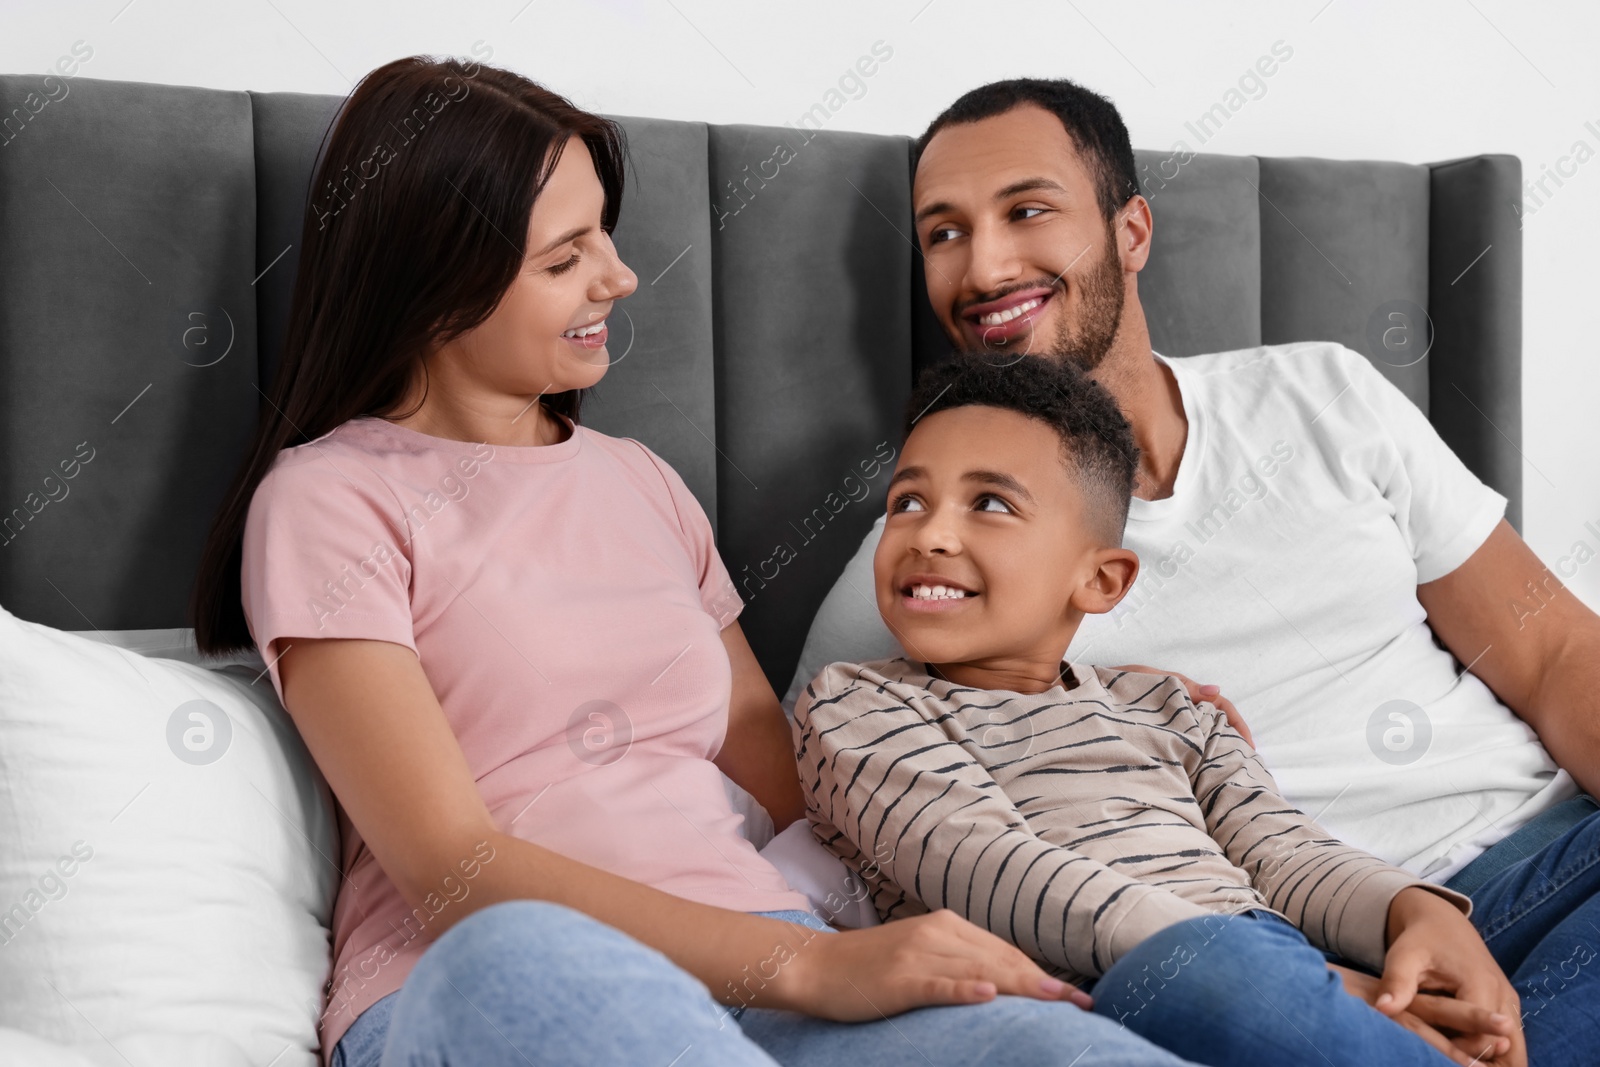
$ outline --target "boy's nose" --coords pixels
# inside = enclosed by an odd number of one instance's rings
[[[911,548],[924,555],[941,554],[948,555],[960,551],[960,542],[955,532],[953,522],[936,510],[918,528],[911,541]]]

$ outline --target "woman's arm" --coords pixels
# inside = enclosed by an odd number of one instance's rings
[[[787,1008],[833,1019],[871,1019],[923,1005],[982,1002],[1003,991],[1045,999],[1067,999],[1070,991],[1040,984],[1048,977],[1018,951],[950,914],[838,934],[819,934],[799,925],[693,902],[588,865],[498,830],[479,794],[475,780],[418,659],[409,648],[382,640],[290,638],[271,643],[282,646],[278,667],[287,709],[344,811],[406,902],[416,908],[464,863],[481,859],[480,842],[490,842],[494,858],[482,863],[469,893],[444,905],[423,935],[434,937],[476,910],[504,900],[535,899],[557,902],[585,913],[662,952],[705,984],[719,1002]],[[778,958],[777,974],[755,991],[748,987],[748,972]]]
[[[736,620],[720,631],[734,675],[726,738],[714,762],[725,774],[759,801],[772,819],[775,831],[781,831],[806,814],[800,788],[791,727],[773,690]]]

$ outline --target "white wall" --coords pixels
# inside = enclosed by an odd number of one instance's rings
[[[491,61],[529,75],[596,111],[709,121],[780,124],[803,115],[879,40],[893,55],[830,120],[830,128],[914,134],[961,90],[986,80],[1024,74],[1073,77],[1116,101],[1139,148],[1167,148],[1181,138],[1198,147],[1183,126],[1220,100],[1252,63],[1282,39],[1294,54],[1204,147],[1222,153],[1430,161],[1491,151],[1518,154],[1530,180],[1559,164],[1569,175],[1525,216],[1524,430],[1525,534],[1546,563],[1554,564],[1581,540],[1600,551],[1600,347],[1594,337],[1597,272],[1593,256],[1600,221],[1600,106],[1600,9],[1582,0],[1425,0],[1401,5],[1377,0],[1237,0],[1200,4],[1173,0],[971,3],[954,0],[819,0],[779,6],[729,0],[484,0],[477,2],[282,0],[103,0],[49,5],[0,0],[0,72],[42,72],[81,39],[95,50],[82,75],[228,88],[343,93],[367,70],[406,53],[470,54],[476,42],[493,49]],[[1568,585],[1591,606],[1600,607],[1600,557],[1579,567]]]

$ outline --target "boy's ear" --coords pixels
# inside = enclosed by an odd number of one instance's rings
[[[1072,606],[1086,614],[1102,614],[1113,609],[1128,592],[1134,583],[1140,566],[1138,555],[1131,550],[1119,547],[1096,550],[1089,562],[1094,568],[1087,580],[1075,590],[1070,600]]]

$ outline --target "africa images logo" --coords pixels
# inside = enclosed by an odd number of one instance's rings
[[[1385,702],[1375,709],[1369,718],[1366,731],[1369,750],[1382,761],[1391,765],[1402,766],[1417,762],[1425,755],[1431,743],[1432,732],[1429,717],[1419,705],[1405,699],[1396,699]]]
[[[203,766],[218,761],[230,747],[232,733],[231,720],[221,707],[209,700],[197,699],[183,703],[175,709],[167,721],[166,734],[168,747],[179,760],[192,765]]]

